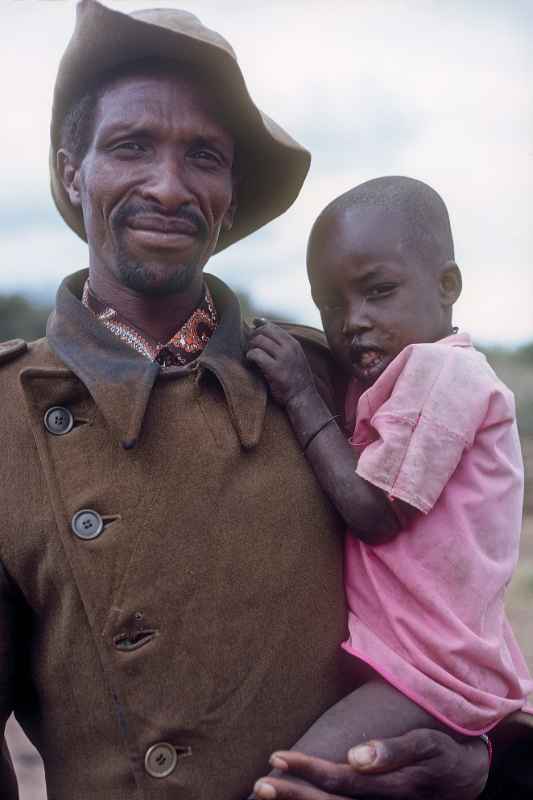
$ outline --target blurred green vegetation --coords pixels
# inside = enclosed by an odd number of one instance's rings
[[[46,322],[52,308],[48,305],[35,303],[19,294],[4,295],[0,293],[0,341],[17,338],[21,338],[30,341],[40,338],[45,335]]]
[[[494,348],[479,347],[485,354],[492,367],[504,383],[511,388],[515,395],[519,428],[522,435],[533,435],[533,341],[514,349]]]
[[[533,341],[516,348],[480,347],[499,376],[515,393],[519,425],[522,434],[533,435]],[[0,341],[21,337],[27,340],[33,340],[44,336],[46,321],[52,307],[44,303],[38,303],[18,294],[0,295]],[[276,319],[277,315],[272,310],[258,308],[246,293],[240,291],[239,298],[246,317],[262,316]]]

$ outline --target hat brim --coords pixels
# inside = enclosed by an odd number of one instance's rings
[[[237,193],[237,210],[231,230],[221,232],[215,252],[222,250],[261,227],[287,210],[298,195],[310,165],[310,153],[293,139],[279,126],[256,107],[249,94],[242,74],[236,60],[228,50],[214,42],[218,36],[198,23],[201,31],[178,31],[167,26],[172,16],[172,10],[141,12],[133,16],[110,9],[93,0],[84,0],[78,5],[76,28],[61,61],[56,82],[52,115],[50,160],[51,190],[56,206],[66,222],[82,239],[87,240],[81,210],[71,204],[57,171],[56,154],[59,147],[61,127],[65,116],[74,101],[81,96],[105,73],[127,63],[151,58],[196,64],[203,74],[211,75],[221,88],[221,99],[239,150],[239,179]],[[155,24],[145,18],[160,20],[165,24]]]

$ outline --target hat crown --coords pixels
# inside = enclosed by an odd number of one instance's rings
[[[169,9],[154,8],[131,12],[129,16],[140,21],[167,29],[177,33],[189,36],[220,48],[227,52],[233,59],[237,60],[236,53],[226,39],[218,33],[204,26],[200,19],[190,12],[180,9]]]

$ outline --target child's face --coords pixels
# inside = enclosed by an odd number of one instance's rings
[[[406,223],[400,212],[386,212],[379,208],[363,207],[342,212],[315,231],[308,252],[308,270],[313,298],[321,313],[324,328],[333,354],[340,366],[367,386],[371,385],[400,351],[410,343],[435,341],[451,333],[450,307],[460,292],[460,277],[456,266],[424,264],[406,243]],[[455,287],[449,285],[450,278]]]

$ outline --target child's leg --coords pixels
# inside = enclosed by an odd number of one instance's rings
[[[432,729],[441,730],[458,739],[464,738],[440,722],[402,694],[365,665],[357,661],[356,671],[369,676],[359,687],[325,712],[293,746],[292,750],[319,757],[338,763],[346,763],[348,750],[354,746],[372,739],[395,737],[415,729]],[[275,768],[269,775],[297,783],[302,781]],[[254,794],[250,797],[266,796]]]
[[[291,749],[340,763],[345,762],[348,750],[359,743],[374,739],[394,737],[417,728],[427,728],[441,730],[457,738],[463,738],[432,716],[376,675],[325,712],[294,745]]]

